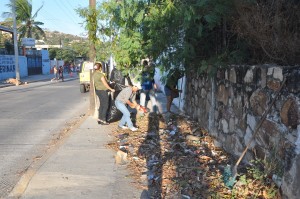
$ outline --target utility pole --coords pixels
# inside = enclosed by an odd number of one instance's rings
[[[97,17],[95,13],[96,5],[96,0],[89,0],[89,7],[90,11],[89,14],[90,16],[88,20],[89,25],[88,32],[90,44],[90,50],[89,57],[90,61],[94,62],[95,61],[96,53],[95,43],[97,27]]]
[[[93,26],[94,26],[93,22],[97,21],[91,17],[90,17],[88,22],[90,25],[89,30],[88,28],[89,33],[88,31],[90,45],[90,49],[89,60],[94,63],[96,55],[95,43],[94,38],[96,37],[96,33]],[[96,115],[95,107],[96,103],[95,92],[93,76],[93,69],[90,69],[90,115],[95,117]],[[91,15],[95,12],[96,6],[96,0],[89,0],[89,7],[90,11],[89,13],[90,15],[95,17],[96,19],[96,15]]]
[[[14,46],[15,60],[15,64],[16,78],[17,82],[16,80],[16,86],[20,85],[19,84],[20,77],[19,64],[18,56],[19,54],[18,49],[17,36],[16,19],[16,0],[13,0],[13,5],[12,9],[13,17],[13,32]]]
[[[96,1],[94,0],[89,0],[90,9],[91,8],[95,8],[96,4]]]

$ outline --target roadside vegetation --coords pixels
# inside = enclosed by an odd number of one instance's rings
[[[262,64],[270,63],[293,66],[299,64],[300,50],[300,35],[298,34],[300,25],[299,1],[279,0],[227,0],[193,0],[189,1],[175,0],[110,0],[97,5],[97,9],[82,8],[77,10],[78,14],[86,19],[85,27],[97,36],[92,40],[96,45],[96,60],[113,55],[117,64],[117,68],[126,73],[140,70],[142,59],[149,58],[151,62],[164,71],[176,68],[182,71],[192,69],[198,73],[214,76],[217,70],[231,65]],[[109,145],[117,150],[121,148],[126,149],[130,159],[130,169],[143,188],[148,188],[154,198],[226,198],[280,198],[280,192],[277,185],[272,179],[274,171],[279,174],[282,169],[282,164],[269,160],[255,160],[250,167],[245,166],[239,172],[239,176],[234,187],[229,187],[224,184],[225,164],[233,165],[235,161],[229,158],[223,161],[213,156],[216,148],[208,143],[209,136],[201,135],[199,141],[191,144],[184,141],[185,133],[190,134],[191,132],[179,131],[179,137],[168,135],[171,127],[158,127],[150,122],[144,128],[157,127],[154,132],[146,131],[139,135],[116,132],[117,141]],[[144,145],[151,148],[143,154],[137,153],[136,146]],[[119,146],[125,139],[118,139],[124,136],[128,146]],[[97,24],[92,18],[97,17]],[[178,192],[177,196],[169,195]],[[164,160],[171,157],[172,161]],[[185,165],[193,162],[195,165]],[[165,148],[159,144],[166,144]],[[144,182],[140,179],[144,176]],[[146,135],[151,133],[156,135]]]
[[[19,34],[19,39],[26,37],[27,38],[31,38],[40,39],[45,38],[45,33],[43,29],[42,30],[42,25],[44,25],[44,23],[36,20],[38,13],[42,8],[43,6],[39,7],[34,13],[32,9],[32,4],[30,1],[26,0],[16,0],[15,3],[16,18],[17,26],[17,30]],[[12,12],[5,12],[1,14],[5,17],[6,17],[6,21],[2,24],[4,25],[8,25],[8,27],[12,27],[13,21]],[[6,4],[8,8],[12,9],[13,5],[13,1],[11,0],[9,4]]]
[[[279,0],[274,1],[270,0],[259,1],[255,0],[195,0],[191,1],[171,0],[134,0],[120,1],[110,0],[98,5],[95,13],[91,13],[87,8],[77,9],[78,13],[86,19],[86,27],[97,31],[97,58],[109,52],[113,54],[119,67],[125,70],[131,70],[141,66],[140,59],[149,58],[165,71],[173,67],[187,69],[191,68],[196,69],[200,73],[214,73],[218,67],[225,67],[230,64],[252,64],[273,63],[285,65],[294,65],[299,63],[300,47],[300,37],[298,33],[300,25],[299,1]],[[98,24],[92,23],[88,18],[96,14]]]

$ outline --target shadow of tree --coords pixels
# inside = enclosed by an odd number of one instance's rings
[[[147,195],[144,190],[141,198],[159,198],[170,199],[193,198],[206,198],[210,196],[213,189],[211,187],[212,185],[216,187],[220,184],[220,179],[216,177],[215,173],[217,170],[216,166],[216,161],[213,156],[215,155],[211,148],[205,146],[212,142],[203,134],[204,130],[199,128],[196,132],[191,133],[193,127],[190,126],[183,122],[184,119],[177,115],[172,114],[167,117],[168,120],[165,123],[165,128],[159,128],[159,121],[163,119],[154,114],[150,114],[148,120],[148,132],[143,142],[139,148],[138,153],[141,158],[145,158],[146,162],[146,167],[143,173],[145,182],[148,188]]]
[[[162,166],[163,164],[161,154],[161,150],[156,150],[161,148],[160,142],[159,129],[159,122],[157,114],[153,113],[148,113],[148,128],[147,133],[143,142],[140,146],[138,150],[138,155],[146,160],[146,168],[142,172],[144,184],[148,186],[147,194],[143,193],[141,198],[147,198],[147,196],[153,198],[162,198],[161,196],[162,192],[161,188],[162,172]]]

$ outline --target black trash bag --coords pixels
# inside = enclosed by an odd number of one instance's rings
[[[127,87],[126,85],[118,84],[120,83],[115,83],[114,88],[116,91],[120,91]]]
[[[122,118],[123,114],[120,110],[118,110],[115,104],[115,100],[111,99],[109,109],[107,113],[107,122],[112,123],[112,122],[116,122],[120,120]]]
[[[118,95],[121,91],[117,91],[119,92],[114,92],[111,96],[109,102],[109,106],[106,117],[106,121],[110,123],[119,121],[122,118],[123,114],[116,106],[115,104],[115,100]]]
[[[111,82],[115,84],[115,88],[113,88],[117,91],[122,90],[126,83],[126,79],[128,84],[128,85],[132,85],[132,84],[131,80],[128,74],[127,75],[123,75],[121,71],[116,68],[114,68],[111,73],[110,79],[110,83]]]
[[[111,73],[110,81],[113,82],[120,84],[125,85],[125,78],[121,71],[115,68],[114,68]]]

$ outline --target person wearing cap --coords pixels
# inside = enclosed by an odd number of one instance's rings
[[[142,87],[139,85],[132,85],[134,86],[129,86],[123,89],[118,95],[115,101],[115,106],[116,104],[117,109],[121,111],[123,115],[119,123],[119,128],[125,129],[129,128],[132,131],[136,131],[139,129],[135,127],[134,127],[130,117],[130,111],[127,109],[126,104],[127,104],[132,108],[138,108],[139,105],[136,103],[135,98],[136,92]],[[124,125],[128,124],[127,125],[127,126]]]
[[[98,121],[97,119],[98,124],[104,125],[108,125],[109,124],[106,120],[106,116],[109,104],[109,100],[108,91],[115,92],[115,90],[110,87],[107,82],[106,75],[106,74],[102,72],[102,64],[100,63],[95,63],[94,67],[95,71],[93,74],[95,92],[99,99],[100,103],[100,105],[98,111]]]

